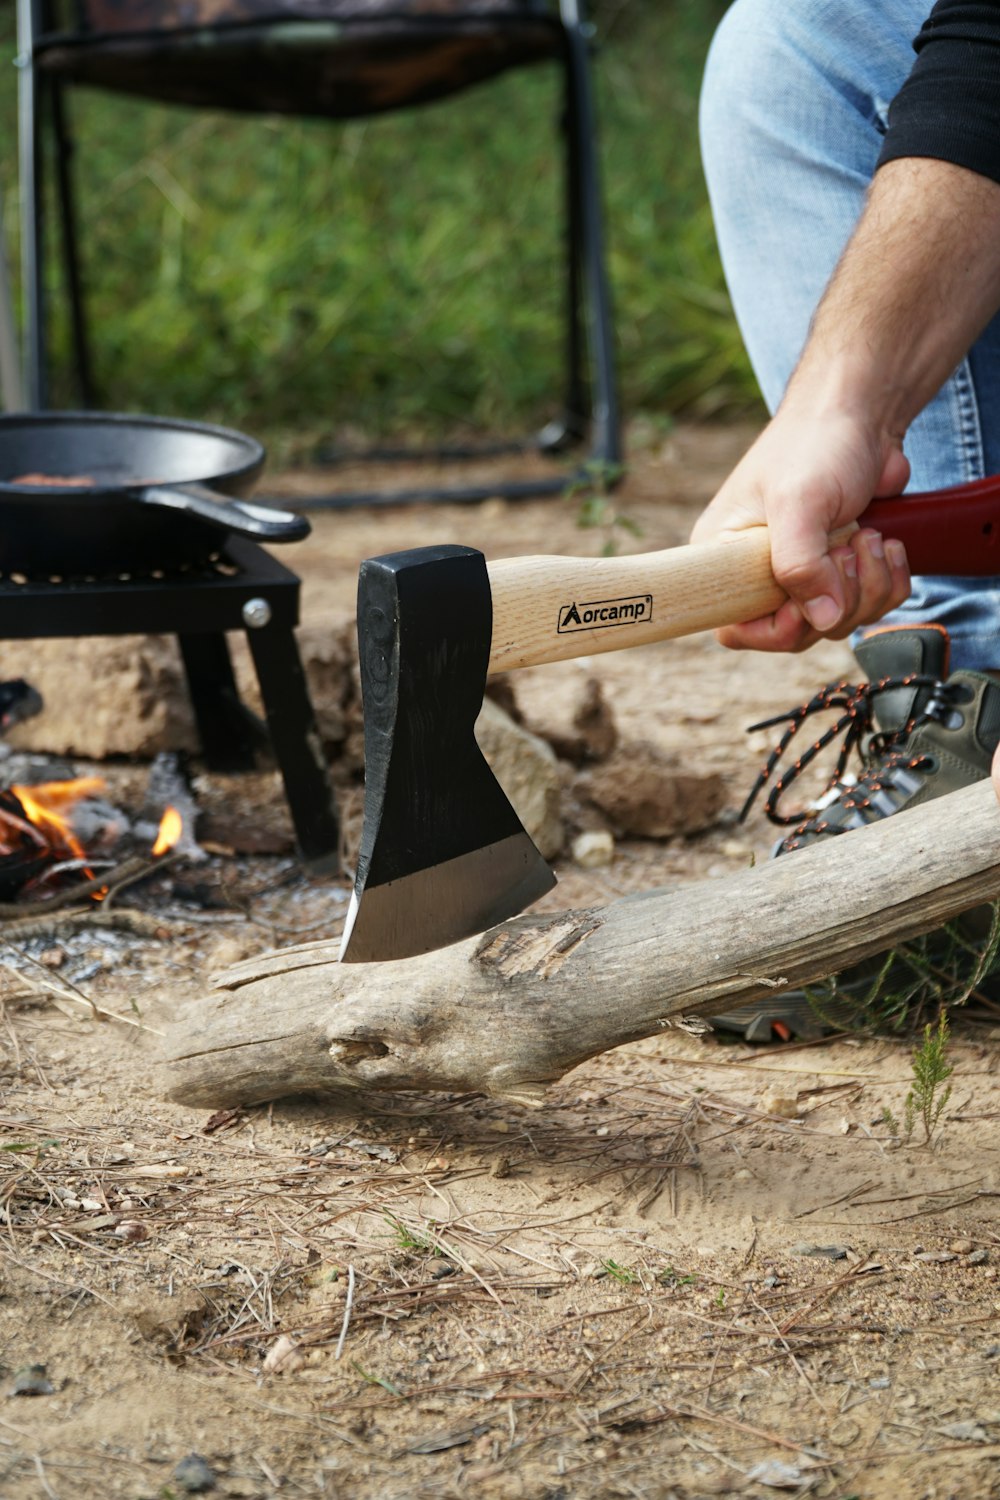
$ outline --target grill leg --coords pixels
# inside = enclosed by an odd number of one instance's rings
[[[256,765],[255,747],[266,739],[261,725],[254,730],[254,719],[239,698],[225,634],[220,632],[178,636],[200,741],[205,760],[210,769],[221,772],[251,771]]]
[[[301,855],[308,866],[317,873],[337,873],[341,872],[339,826],[325,759],[294,634],[289,629],[274,625],[246,630],[258,677],[273,750],[279,765]]]

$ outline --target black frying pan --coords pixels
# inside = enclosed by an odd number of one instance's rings
[[[261,444],[235,431],[205,424],[134,415],[46,412],[0,416],[0,574],[84,576],[168,569],[207,560],[221,550],[230,534],[270,543],[301,540],[311,531],[307,519],[239,499],[251,490],[266,457]],[[21,475],[91,478],[87,487],[13,483]]]

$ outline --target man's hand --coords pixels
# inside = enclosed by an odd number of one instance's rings
[[[902,547],[860,530],[830,541],[841,528],[852,527],[871,499],[901,493],[910,475],[901,445],[908,426],[945,382],[1000,305],[1000,184],[944,160],[917,158],[891,161],[876,174],[863,215],[819,306],[799,363],[777,414],[698,521],[692,539],[699,542],[751,526],[768,525],[775,576],[790,598],[774,615],[719,632],[724,645],[786,651],[802,649],[821,636],[840,638],[900,604],[910,589]]]
[[[719,640],[728,647],[789,652],[805,649],[820,637],[843,638],[860,625],[872,623],[907,598],[911,584],[903,545],[896,541],[883,542],[877,531],[857,529],[856,519],[874,497],[899,494],[908,479],[908,465],[898,446],[881,443],[843,412],[825,416],[819,408],[804,411],[802,400],[791,394],[784,405],[722,487],[696,524],[691,541],[702,542],[752,526],[768,525],[772,539],[772,569],[790,599],[772,615],[717,632]]]

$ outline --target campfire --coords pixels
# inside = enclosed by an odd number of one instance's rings
[[[78,886],[80,896],[100,902],[106,893],[96,870],[98,849],[88,847],[79,830],[81,823],[98,828],[106,840],[109,821],[113,824],[113,811],[98,802],[107,788],[102,777],[88,776],[26,785],[17,783],[0,790],[0,902],[51,899],[56,892],[71,892]],[[172,805],[165,808],[149,854],[151,864],[176,846],[184,830],[182,816]],[[98,817],[80,818],[80,812],[98,805]]]

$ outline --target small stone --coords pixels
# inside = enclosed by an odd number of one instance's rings
[[[967,1420],[943,1424],[935,1430],[943,1435],[961,1441],[984,1443],[990,1442],[989,1435],[981,1423],[975,1420]]]
[[[612,864],[615,852],[615,843],[612,834],[606,831],[592,831],[582,833],[573,840],[571,852],[574,862],[582,868],[587,869],[603,867]]]
[[[187,1493],[194,1494],[206,1492],[216,1487],[216,1476],[205,1460],[199,1454],[191,1452],[175,1466],[173,1476],[174,1482]]]
[[[620,835],[659,839],[699,832],[714,825],[725,803],[726,785],[717,773],[692,774],[680,755],[671,755],[650,744],[634,742],[617,749],[604,763],[576,778],[573,791],[581,800],[599,808]],[[731,865],[722,868],[731,874]]]
[[[985,1248],[981,1248],[974,1251],[968,1256],[968,1265],[981,1265],[987,1263],[989,1258],[988,1252]]]
[[[286,1373],[293,1373],[302,1367],[305,1362],[305,1357],[293,1340],[286,1335],[281,1335],[270,1348],[262,1364],[262,1371],[267,1374]]]
[[[127,1243],[135,1243],[149,1239],[150,1232],[147,1226],[140,1221],[127,1219],[121,1221],[114,1230],[115,1235]]]
[[[796,1098],[768,1092],[763,1095],[761,1102],[761,1107],[766,1114],[782,1118],[795,1119],[799,1117],[799,1104]]]
[[[891,1383],[889,1378],[884,1376],[871,1378],[868,1383],[870,1388],[876,1390],[884,1390],[889,1388]]]
[[[38,957],[38,962],[48,969],[55,970],[62,967],[66,959],[66,954],[62,948],[53,947],[44,950]]]
[[[801,1489],[807,1472],[801,1467],[788,1464],[780,1460],[771,1459],[757,1464],[745,1474],[748,1480],[768,1487],[782,1489]]]
[[[47,1370],[45,1364],[31,1364],[16,1371],[10,1392],[10,1396],[40,1396],[54,1393],[54,1387],[47,1377]]]
[[[824,1246],[806,1243],[802,1243],[792,1247],[791,1253],[795,1255],[825,1258],[832,1261],[838,1261],[848,1258],[848,1247],[833,1245]]]
[[[955,1254],[960,1255],[967,1255],[972,1253],[975,1248],[974,1242],[966,1238],[958,1238],[949,1244],[948,1249]]]
[[[942,1251],[928,1251],[918,1252],[914,1254],[914,1259],[924,1263],[946,1263],[952,1261],[957,1258],[954,1252],[940,1250]]]

